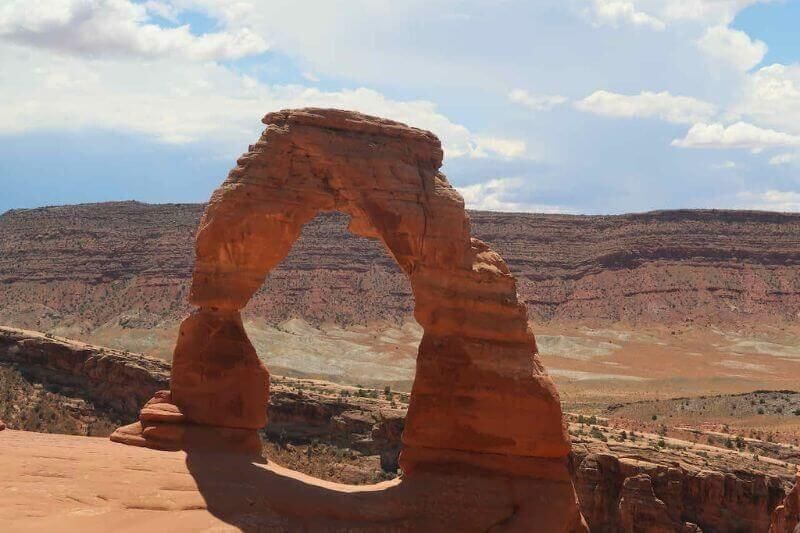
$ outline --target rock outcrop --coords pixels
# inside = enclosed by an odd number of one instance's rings
[[[800,530],[800,474],[796,478],[794,486],[781,503],[773,511],[769,533],[798,533]]]
[[[589,439],[582,439],[573,445],[574,478],[582,512],[592,532],[645,531],[699,531],[712,532],[737,531],[757,533],[768,530],[773,511],[785,496],[790,475],[782,462],[755,461],[737,452],[689,449],[686,441],[684,450],[657,449],[629,443],[604,443]]]
[[[507,529],[521,529],[535,516],[542,531],[575,531],[584,529],[566,462],[570,447],[554,385],[540,363],[524,305],[518,299],[515,280],[500,256],[471,235],[463,200],[439,171],[444,156],[438,139],[430,133],[387,120],[336,110],[305,109],[268,114],[263,121],[267,126],[259,141],[243,156],[210,201],[198,230],[190,302],[198,308],[182,323],[174,355],[169,397],[154,398],[153,402],[167,402],[186,422],[174,425],[142,417],[141,424],[119,429],[112,441],[161,448],[163,435],[175,436],[180,447],[193,450],[204,433],[215,439],[236,431],[234,447],[239,449],[240,435],[264,427],[270,377],[245,334],[240,313],[269,273],[288,253],[306,223],[323,211],[341,211],[350,215],[352,233],[380,240],[409,278],[415,297],[415,318],[424,330],[404,433],[400,463],[407,488],[423,482],[429,491],[432,475],[440,484],[457,483],[469,477],[504,479],[517,486],[515,498],[505,504],[515,511],[500,519]],[[466,492],[447,502],[454,512],[477,495]]]
[[[183,417],[168,401],[169,391],[157,392],[169,386],[170,363],[139,354],[125,353],[68,339],[51,337],[36,332],[0,327],[0,338],[5,339],[0,355],[0,399],[0,415],[13,429],[77,435],[108,436],[114,420],[133,421],[139,417],[156,422],[183,422]],[[270,423],[263,431],[268,440],[279,443],[307,444],[316,442],[330,444],[339,449],[351,449],[366,457],[378,458],[384,472],[396,472],[401,444],[400,436],[404,425],[407,394],[393,394],[391,402],[385,395],[369,397],[366,390],[310,380],[275,378],[272,382],[268,411]],[[139,403],[152,397],[156,399],[140,411]],[[4,371],[14,374],[15,380],[3,380]],[[41,420],[41,424],[30,424],[32,419]],[[171,449],[169,440],[162,447]],[[51,418],[57,412],[59,419]]]
[[[54,385],[88,399],[98,406],[110,410],[115,414],[128,419],[135,418],[141,404],[152,396],[154,392],[168,386],[170,365],[163,360],[96,346],[36,332],[0,326],[0,363],[18,367],[22,373],[36,382]]]

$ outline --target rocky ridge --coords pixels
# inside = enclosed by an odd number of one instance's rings
[[[68,395],[85,397],[99,407],[112,411],[117,416],[129,417],[136,413],[141,403],[147,400],[154,391],[164,387],[168,383],[169,365],[161,360],[108,348],[99,347],[46,334],[0,326],[0,364],[16,368],[29,380],[51,387],[56,387],[58,391]]]
[[[518,281],[518,288],[532,321],[652,324],[687,323],[744,326],[795,320],[800,310],[800,215],[759,212],[684,210],[613,216],[582,216],[470,212],[473,234],[501,252]],[[9,211],[0,217],[0,322],[88,339],[96,338],[98,329],[113,327],[160,330],[175,325],[188,310],[186,301],[193,257],[193,240],[204,205],[144,205],[132,201]],[[310,321],[365,324],[383,320],[399,322],[409,317],[414,306],[407,280],[378,242],[351,235],[346,229],[347,217],[340,214],[322,214],[308,224],[287,258],[274,270],[245,310],[245,316],[257,316],[273,323],[299,316]]]

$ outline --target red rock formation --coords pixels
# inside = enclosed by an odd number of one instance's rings
[[[687,453],[681,450],[654,450],[627,443],[604,443],[583,439],[573,444],[574,481],[583,514],[592,532],[653,531],[718,531],[764,532],[769,528],[770,515],[785,495],[786,474],[783,465],[754,461],[735,453]]]
[[[771,524],[769,529],[769,533],[796,533],[800,532],[800,474],[798,474],[794,485],[792,489],[781,504],[776,507],[772,514]]]
[[[45,382],[78,391],[96,405],[126,418],[133,418],[138,411],[140,405],[156,391],[167,386],[171,366],[163,360],[87,344],[37,332],[5,327],[0,327],[0,363],[22,366],[27,374],[39,382]]]
[[[5,430],[6,428],[6,426],[4,422],[0,420],[0,431]]]
[[[234,431],[237,446],[241,435],[264,426],[269,378],[243,330],[240,313],[274,267],[284,259],[305,225],[320,212],[337,210],[351,215],[351,232],[380,240],[409,278],[416,301],[415,318],[424,329],[399,461],[407,479],[471,473],[517,480],[519,499],[509,503],[516,511],[506,520],[517,529],[539,517],[540,531],[570,531],[584,528],[566,464],[570,448],[554,384],[541,366],[524,305],[518,299],[515,281],[501,257],[471,235],[463,200],[439,171],[443,155],[438,139],[430,133],[387,120],[336,110],[307,109],[267,114],[263,121],[268,127],[212,197],[197,233],[196,258],[190,301],[199,308],[182,325],[174,357],[170,399],[158,398],[143,410],[140,424],[119,429],[111,440],[160,448],[165,440],[189,448],[196,443],[189,433],[206,431],[224,439],[223,432]],[[151,406],[174,401],[170,416],[180,413],[187,423],[171,424],[149,419]]]
[[[695,525],[687,523],[681,524],[674,523],[668,512],[666,504],[655,496],[650,476],[644,474],[626,478],[622,487],[619,503],[620,529],[626,533],[636,533],[640,532],[655,533],[672,533],[677,531],[696,532],[702,531]]]

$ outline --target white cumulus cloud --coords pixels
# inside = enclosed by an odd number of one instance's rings
[[[800,146],[800,136],[790,134],[760,127],[741,121],[728,126],[718,123],[698,123],[692,126],[684,138],[673,140],[671,144],[676,147],[687,148],[740,148],[758,151],[769,148],[777,147]]]
[[[487,157],[491,154],[498,155],[507,158],[513,158],[525,156],[526,145],[524,141],[512,139],[479,135],[474,137],[474,143],[469,155],[475,158]]]
[[[796,153],[784,153],[773,156],[769,160],[769,164],[774,166],[787,165],[792,163],[796,161],[800,161],[800,154]]]
[[[743,31],[732,29],[726,26],[720,25],[708,28],[702,38],[697,41],[698,48],[713,59],[727,63],[740,70],[747,71],[759,64],[767,53],[768,47],[763,41],[753,40]]]
[[[657,31],[663,31],[666,26],[664,22],[655,17],[637,9],[634,2],[625,0],[592,0],[592,9],[595,20],[598,24],[602,24],[614,26],[618,26],[622,24],[628,24]]]
[[[267,50],[268,45],[260,36],[247,28],[196,35],[192,33],[189,26],[165,27],[150,22],[150,13],[166,19],[178,17],[175,7],[161,2],[135,3],[128,0],[38,0],[34,2],[23,0],[9,0],[0,5],[0,38],[13,42],[68,53],[91,56],[126,55],[139,57],[156,58],[173,55],[196,60],[216,60],[240,58]]]
[[[520,178],[498,178],[484,182],[456,188],[464,199],[467,209],[508,212],[567,213],[567,209],[557,206],[518,201],[519,194],[525,187],[525,181]]]
[[[727,24],[734,20],[738,13],[749,6],[760,3],[767,3],[773,0],[648,0],[652,3],[659,4],[658,12],[660,16],[666,20],[675,21],[698,21],[710,24]]]
[[[508,96],[510,101],[523,105],[531,110],[540,111],[545,111],[562,104],[568,101],[566,97],[559,95],[539,95],[530,93],[526,90],[522,89],[513,89]]]
[[[55,55],[42,50],[3,45],[0,49],[0,64],[19,75],[5,79],[0,100],[0,133],[16,133],[33,130],[94,128],[122,130],[144,134],[169,143],[204,141],[218,144],[223,152],[241,149],[254,140],[262,127],[260,120],[265,113],[281,109],[313,106],[350,109],[397,120],[433,132],[441,139],[447,158],[521,157],[525,154],[525,142],[474,132],[444,115],[433,102],[425,100],[395,100],[369,88],[345,89],[326,91],[301,85],[269,84],[237,73],[217,63],[169,59],[147,62],[125,62],[110,60],[88,60],[79,56]]]
[[[733,112],[752,122],[800,136],[800,64],[788,65],[774,64],[759,69],[748,75],[741,90],[741,96],[739,100],[733,107]]]
[[[637,95],[626,95],[600,90],[575,103],[575,107],[579,110],[609,117],[638,118],[655,118],[674,123],[691,123],[709,119],[715,112],[715,107],[711,104],[695,98],[686,96],[675,96],[666,91],[657,93],[644,91]]]
[[[761,192],[755,192],[751,191],[741,192],[737,194],[737,207],[744,209],[762,210],[788,212],[796,212],[800,211],[800,192],[794,191],[784,191],[772,189]]]

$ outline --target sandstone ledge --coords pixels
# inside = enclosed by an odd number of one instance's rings
[[[164,452],[115,444],[105,439],[41,434],[7,430],[0,434],[0,471],[4,472],[0,486],[0,531],[140,531],[143,526],[152,531],[299,531],[348,531],[358,527],[374,531],[485,531],[499,524],[499,531],[526,531],[531,523],[556,523],[565,511],[544,501],[527,501],[520,507],[508,506],[514,495],[526,482],[475,477],[426,475],[412,484],[398,479],[370,486],[351,486],[321,481],[273,464],[257,464],[235,455],[194,455],[181,452]],[[454,508],[446,503],[463,494],[481,494],[480,501]],[[571,485],[549,484],[546,490],[571,489]],[[535,516],[528,514],[533,505],[544,512]]]

